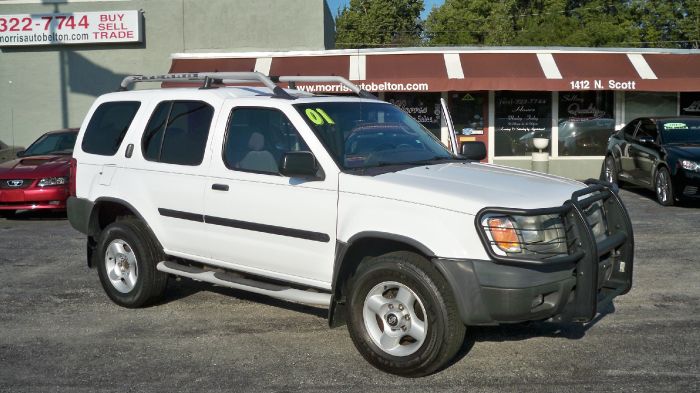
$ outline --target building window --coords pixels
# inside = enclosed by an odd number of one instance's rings
[[[678,93],[672,93],[636,92],[625,92],[625,123],[626,123],[636,118],[643,117],[676,116],[678,112]]]
[[[426,128],[432,132],[437,138],[440,138],[441,120],[440,93],[405,93],[387,92],[385,95],[385,101],[397,106],[406,112],[419,122]]]
[[[680,114],[685,115],[700,116],[700,93],[696,92],[691,93],[680,93]]]
[[[494,143],[496,156],[517,156],[528,155],[535,150],[533,143],[534,137],[551,139],[552,109],[550,92],[499,91],[495,93],[495,130]],[[545,150],[549,152],[551,142]]]
[[[487,107],[488,97],[486,93],[482,92],[448,92],[448,105],[456,133],[468,135],[473,133],[484,134],[485,121],[488,117]]]
[[[170,101],[160,103],[156,108],[147,125],[142,140],[142,151],[146,160],[181,165],[196,166],[202,163],[208,135],[214,111],[212,107],[204,102],[194,101]]]
[[[614,107],[614,93],[610,91],[587,91],[583,92],[559,92],[558,147],[560,156],[601,156],[605,154],[608,140],[615,130]]]

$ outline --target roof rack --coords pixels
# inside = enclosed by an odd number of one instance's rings
[[[131,84],[139,82],[203,82],[202,89],[207,89],[212,88],[212,84],[233,83],[243,83],[258,82],[266,86],[272,91],[273,95],[279,98],[294,99],[294,97],[278,86],[269,78],[263,74],[258,72],[216,72],[208,73],[178,73],[146,76],[140,75],[126,76],[120,84],[120,91],[126,91]]]
[[[213,84],[234,83],[243,83],[258,82],[269,88],[272,92],[274,97],[288,99],[294,99],[296,98],[280,87],[275,84],[278,82],[288,83],[292,88],[296,82],[317,83],[338,83],[343,85],[359,97],[377,99],[374,95],[360,88],[345,78],[338,76],[288,76],[270,77],[258,72],[205,72],[201,73],[177,73],[157,75],[134,75],[125,77],[122,81],[120,85],[119,91],[126,91],[130,85],[140,82],[202,82],[201,89],[211,89]]]

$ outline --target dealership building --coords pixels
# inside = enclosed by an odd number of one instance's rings
[[[439,100],[446,100],[460,140],[482,140],[488,147],[488,161],[500,164],[530,168],[533,137],[548,138],[549,172],[578,179],[598,176],[609,134],[638,116],[700,115],[700,50],[564,48],[417,48],[332,50],[334,23],[324,0],[263,0],[254,2],[217,0],[81,1],[8,1],[0,3],[0,19],[17,18],[19,27],[48,28],[42,35],[61,34],[67,40],[82,38],[64,30],[71,15],[75,33],[86,29],[89,42],[62,43],[30,42],[7,42],[7,34],[0,31],[0,140],[26,145],[46,130],[79,125],[95,96],[114,90],[125,75],[209,71],[256,71],[271,75],[340,75],[406,110],[436,135],[445,137]],[[346,94],[337,85],[297,83],[297,88],[324,94]],[[59,16],[64,17],[63,31],[51,31]],[[282,7],[285,12],[269,12]]]

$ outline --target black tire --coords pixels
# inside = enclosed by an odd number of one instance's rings
[[[602,180],[614,184],[619,184],[618,175],[616,167],[614,158],[609,155],[604,159],[603,167],[601,173],[600,180]]]
[[[93,255],[93,266],[97,266],[100,281],[106,293],[113,302],[123,307],[132,308],[142,307],[158,301],[162,296],[166,288],[168,275],[156,269],[156,265],[165,258],[161,249],[143,222],[135,218],[127,218],[115,222],[109,225],[101,232],[97,244],[96,251]],[[124,255],[133,255],[137,262],[132,264],[134,275],[133,284],[129,284],[122,278],[123,285],[113,276],[114,280],[110,278],[107,265],[116,263],[115,258],[109,258],[108,249],[112,243],[116,247],[120,246],[128,252]]]
[[[664,206],[672,206],[674,203],[674,192],[670,174],[667,168],[662,166],[656,172],[654,180],[654,189],[658,203]]]
[[[393,252],[366,261],[360,266],[350,285],[348,329],[353,342],[360,353],[371,365],[385,372],[407,377],[419,377],[431,374],[447,366],[460,349],[464,341],[466,328],[460,319],[452,292],[446,280],[432,264],[422,256],[409,252]],[[381,291],[386,289],[385,283],[394,283],[407,287],[418,300],[411,303],[422,312],[407,320],[411,321],[417,317],[425,328],[423,341],[403,343],[411,336],[403,336],[395,348],[412,345],[415,352],[401,356],[392,355],[375,343],[371,331],[372,318],[364,319],[365,302],[377,287]],[[389,332],[403,334],[389,325],[393,322],[389,314],[400,309],[396,307],[388,311],[383,318],[376,314],[370,313],[378,326],[384,326],[380,333],[384,334],[384,329],[390,328]],[[399,313],[399,323],[405,322]],[[388,301],[396,301],[389,295]],[[387,294],[382,294],[383,300]]]

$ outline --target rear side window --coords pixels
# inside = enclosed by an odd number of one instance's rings
[[[154,111],[144,131],[142,142],[142,153],[147,160],[174,164],[195,166],[202,163],[209,131],[214,111],[213,107],[203,102],[195,101],[167,101],[159,104]]]
[[[86,129],[83,139],[81,147],[84,152],[98,155],[111,156],[115,155],[140,106],[140,102],[124,101],[122,102],[109,102],[101,104],[94,112]]]

